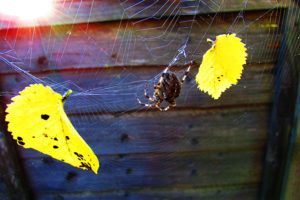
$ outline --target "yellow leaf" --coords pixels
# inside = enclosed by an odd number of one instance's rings
[[[218,99],[222,93],[232,85],[236,84],[238,79],[240,79],[244,64],[246,64],[246,58],[247,56],[245,44],[241,42],[240,38],[236,37],[236,34],[224,34],[216,37],[216,41],[214,42],[209,39],[207,41],[213,43],[212,47],[205,53],[197,75],[196,76],[196,81],[198,85],[199,90],[206,92],[210,95],[215,99]]]
[[[73,126],[67,116],[63,108],[63,103],[72,91],[70,89],[64,97],[52,90],[49,86],[45,86],[41,84],[34,84],[27,87],[16,96],[12,98],[12,103],[7,106],[6,113],[7,111],[6,120],[8,123],[8,131],[12,132],[13,139],[17,140],[17,143],[25,148],[31,148],[53,157],[54,158],[69,164],[75,167],[87,170],[92,170],[97,174],[99,166],[99,162],[95,154],[78,133]]]

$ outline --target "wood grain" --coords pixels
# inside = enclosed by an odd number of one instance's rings
[[[282,37],[280,24],[282,13],[277,7],[283,5],[281,1],[249,1],[246,9],[254,9],[261,8],[266,10],[242,13],[242,20],[237,20],[238,12],[216,14],[201,8],[198,12],[209,13],[195,16],[180,16],[178,20],[184,23],[172,24],[172,14],[166,13],[162,18],[141,19],[153,14],[149,9],[140,15],[132,15],[135,11],[127,9],[122,22],[118,21],[126,5],[115,1],[79,1],[67,1],[58,9],[65,15],[54,20],[40,23],[47,26],[20,28],[20,24],[10,24],[10,28],[0,30],[0,52],[6,52],[0,56],[0,75],[1,87],[6,89],[1,94],[5,99],[5,103],[9,103],[9,98],[29,84],[35,82],[25,73],[17,73],[12,63],[50,85],[58,92],[63,93],[64,89],[70,88],[74,91],[65,104],[65,109],[73,124],[80,134],[96,153],[100,162],[99,174],[81,170],[51,158],[31,149],[18,148],[30,183],[37,195],[37,199],[82,199],[86,198],[121,199],[127,198],[136,199],[174,198],[181,199],[255,199],[262,177],[262,165],[267,139],[268,114],[273,91],[274,65],[277,61],[278,48]],[[208,37],[215,39],[216,35],[230,32],[238,32],[248,49],[248,61],[239,84],[226,91],[219,100],[214,101],[208,95],[198,91],[194,78],[203,55],[210,46],[206,41]],[[142,108],[136,101],[136,96],[146,101],[143,94],[146,81],[153,81],[170,62],[184,44],[187,58],[182,57],[172,68],[178,75],[182,74],[188,62],[194,58],[195,63],[177,101],[177,107],[167,112]],[[219,11],[241,10],[245,3],[241,1],[225,1]],[[150,95],[153,91],[153,82],[147,89]],[[193,27],[189,31],[182,27]],[[183,14],[189,14],[187,8]],[[2,23],[2,29],[8,24]],[[136,1],[127,1],[129,4]]]
[[[300,178],[299,180],[300,174],[300,170],[299,168],[300,162],[300,121],[298,118],[298,124],[297,137],[294,146],[292,158],[291,163],[288,174],[287,186],[285,195],[284,195],[287,200],[299,199],[300,197],[298,190],[300,182]]]
[[[61,198],[65,200],[81,200],[85,199],[94,200],[109,200],[113,199],[117,200],[126,199],[140,200],[141,199],[145,200],[156,199],[167,199],[180,200],[184,199],[195,200],[241,200],[239,199],[247,200],[251,200],[256,199],[257,193],[257,185],[248,185],[240,187],[226,187],[204,188],[187,189],[183,188],[169,188],[153,189],[147,188],[139,190],[131,190],[125,189],[118,191],[110,191],[98,193],[97,192],[81,193],[64,193],[60,192],[50,193],[37,193],[37,199],[50,200]]]
[[[93,172],[80,170],[58,161],[48,159],[26,160],[24,164],[33,187],[36,192],[72,192],[95,191],[100,191],[128,189],[168,187],[172,186],[179,187],[209,187],[225,185],[231,185],[252,184],[259,183],[261,176],[261,166],[262,152],[260,148],[259,150],[250,151],[202,153],[200,152],[195,153],[167,154],[146,154],[127,156],[99,156],[100,166],[98,175],[93,174]]]
[[[17,149],[12,140],[6,131],[5,132],[6,135],[4,135],[3,126],[2,124],[0,127],[0,157],[1,161],[0,166],[0,199],[11,199],[30,200],[32,197],[32,193],[29,185],[27,182],[23,167],[19,158],[19,153],[18,155]],[[3,125],[4,118],[0,117]]]
[[[292,177],[297,179],[296,174],[294,170],[289,172],[291,164],[291,162],[299,162],[293,157],[293,153],[297,154],[299,153],[293,151],[297,136],[297,125],[296,123],[299,119],[299,104],[300,100],[299,96],[300,86],[299,82],[300,78],[299,69],[299,47],[300,45],[298,37],[300,33],[299,25],[297,26],[299,20],[300,8],[296,1],[289,1],[296,4],[285,11],[285,21],[283,21],[285,34],[281,48],[277,66],[277,70],[278,72],[274,82],[274,85],[276,89],[273,96],[273,105],[270,114],[270,118],[269,137],[266,152],[264,166],[264,173],[262,183],[260,199],[264,200],[271,199],[275,200],[288,199],[298,199],[297,196],[289,196],[293,190],[289,190],[290,193],[286,193],[286,188],[292,186],[287,184],[289,180],[288,176],[292,174]],[[300,187],[295,186],[299,189],[294,188],[297,194]],[[297,147],[294,149],[297,151]]]
[[[15,18],[3,15],[0,16],[0,29],[4,29],[28,26],[40,26],[60,24],[85,23],[104,21],[111,21],[123,19],[145,18],[150,16],[157,17],[161,17],[171,15],[174,13],[174,8],[180,11],[182,15],[201,14],[206,13],[238,11],[244,8],[244,10],[272,9],[280,7],[287,7],[289,4],[282,0],[275,0],[265,1],[263,0],[249,1],[245,7],[246,1],[235,0],[225,1],[221,4],[222,0],[218,0],[206,3],[200,3],[197,10],[194,6],[197,6],[196,2],[180,2],[176,0],[170,1],[163,0],[159,1],[149,1],[146,3],[138,3],[138,0],[125,1],[113,0],[87,0],[83,1],[75,0],[70,1],[61,0],[55,1],[54,12],[51,16],[44,19],[38,19],[33,22],[27,21],[20,21]],[[147,9],[144,7],[150,7]],[[144,12],[138,12],[142,10]]]
[[[211,111],[192,110],[163,112],[147,112],[133,113],[116,116],[108,114],[106,115],[89,115],[71,116],[70,118],[75,127],[83,138],[89,144],[96,154],[100,155],[138,153],[182,152],[209,151],[221,151],[260,148],[265,146],[267,138],[267,107],[263,106],[253,108],[227,109]],[[30,159],[44,157],[46,156],[34,150],[18,147],[24,159]]]
[[[300,56],[299,51],[300,43],[296,36],[300,34],[300,27],[296,25],[299,23],[300,5],[295,2],[295,5],[287,11],[286,22],[287,26],[285,28],[286,36],[284,49],[285,54],[282,57],[283,61],[281,62],[284,69],[282,71],[282,81],[280,87],[280,93],[279,101],[285,101],[285,96],[288,97],[289,104],[279,103],[278,110],[278,118],[284,125],[284,127],[280,127],[276,130],[279,135],[284,135],[280,137],[282,147],[278,151],[282,154],[282,158],[279,159],[280,165],[283,166],[277,174],[279,178],[282,174],[282,179],[277,179],[277,182],[282,181],[280,184],[280,189],[275,189],[280,192],[275,194],[278,199],[283,199],[287,200],[300,199],[299,187],[300,181],[300,172],[299,168],[300,162],[300,120],[299,116],[300,110],[300,73],[299,69],[300,63]],[[288,106],[290,111],[286,114],[282,111],[286,109]],[[284,88],[289,88],[289,90],[281,91]],[[280,117],[287,115],[282,120]]]
[[[137,102],[137,97],[143,102],[148,102],[144,95],[145,86],[150,96],[153,92],[154,81],[158,81],[158,79],[152,79],[164,69],[163,67],[153,66],[151,67],[131,67],[98,69],[96,70],[91,69],[76,71],[71,70],[63,71],[54,71],[42,73],[34,73],[33,75],[47,81],[47,83],[53,86],[56,91],[62,94],[65,92],[60,88],[52,84],[55,83],[61,84],[67,88],[71,88],[73,92],[66,102],[65,107],[68,114],[85,113],[100,113],[115,112],[134,111],[146,109]],[[246,66],[241,79],[237,85],[230,88],[217,100],[213,100],[209,95],[198,90],[194,78],[198,70],[198,66],[194,66],[187,81],[183,85],[181,94],[176,100],[178,108],[194,107],[203,109],[224,106],[232,106],[252,104],[267,104],[271,102],[271,97],[273,90],[273,64],[257,64]],[[34,83],[26,77],[21,76],[17,74],[8,74],[6,75],[0,75],[0,80],[7,93],[5,95],[8,103],[11,97],[16,94],[30,84]],[[183,73],[182,67],[175,67],[171,69],[176,72],[180,78]]]
[[[184,16],[181,23],[174,23],[171,19],[165,18],[158,20],[148,20],[137,23],[133,21],[129,21],[102,23],[66,25],[47,27],[8,29],[0,31],[0,52],[7,52],[1,55],[0,64],[0,73],[15,72],[10,65],[1,61],[4,58],[26,71],[33,72],[67,69],[100,68],[120,66],[139,66],[168,65],[178,53],[178,50],[186,44],[185,51],[187,58],[185,58],[181,55],[176,65],[181,65],[189,63],[192,58],[200,65],[203,54],[211,47],[206,41],[207,38],[215,39],[217,35],[235,31],[246,45],[248,56],[247,63],[271,63],[276,62],[278,50],[281,41],[280,24],[281,15],[280,10],[273,10],[270,12],[262,11],[243,13],[243,19],[248,22],[245,24],[242,20],[236,21],[237,14],[227,13],[223,13],[215,16],[207,15],[194,17],[188,16]],[[192,27],[188,30],[186,27]]]

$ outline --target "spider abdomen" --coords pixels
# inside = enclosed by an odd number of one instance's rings
[[[181,84],[175,73],[171,72],[166,72],[163,78],[161,79],[160,86],[159,88],[155,90],[155,93],[158,98],[162,100],[164,100],[170,103],[172,103],[176,100],[174,99],[179,96],[181,89]]]

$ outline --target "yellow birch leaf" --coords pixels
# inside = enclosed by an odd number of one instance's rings
[[[12,98],[12,103],[7,106],[6,113],[7,111],[6,120],[8,123],[8,131],[12,132],[13,139],[17,140],[17,144],[25,148],[31,148],[41,152],[61,161],[69,164],[75,167],[87,170],[92,170],[97,174],[99,166],[99,162],[97,157],[91,149],[82,138],[75,129],[68,118],[63,108],[63,104],[67,97],[71,94],[71,90],[68,91],[64,97],[52,90],[49,86],[45,86],[41,84],[32,84],[19,93],[21,94]]]
[[[236,37],[236,34],[223,34],[216,37],[216,41],[215,42],[208,39],[208,42],[210,42],[214,45],[204,54],[203,58],[202,63],[199,68],[198,74],[196,76],[196,81],[198,85],[199,90],[206,92],[210,95],[215,99],[219,98],[223,92],[231,86],[237,84],[237,80],[240,79],[242,72],[244,63],[245,65],[247,56],[245,44],[241,42],[240,38]]]

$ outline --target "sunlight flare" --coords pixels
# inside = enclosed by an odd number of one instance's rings
[[[44,18],[49,16],[53,10],[53,8],[54,0],[0,0],[0,14],[19,18],[21,20],[33,20],[41,18]]]

